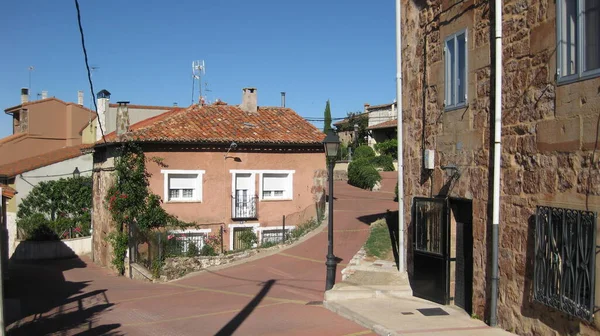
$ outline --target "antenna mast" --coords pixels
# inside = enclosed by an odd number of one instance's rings
[[[192,104],[194,104],[194,87],[196,79],[198,82],[198,87],[199,93],[198,100],[198,104],[203,105],[205,100],[202,94],[202,76],[205,75],[205,64],[203,60],[199,60],[197,61],[193,61],[192,66],[192,73],[193,77],[192,88]]]

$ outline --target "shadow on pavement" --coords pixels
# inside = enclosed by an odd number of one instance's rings
[[[9,278],[5,281],[6,307],[6,322],[8,335],[45,335],[59,332],[80,335],[119,335],[114,330],[121,326],[117,324],[97,325],[96,315],[114,305],[107,300],[105,289],[86,292],[85,288],[89,286],[89,281],[73,282],[65,280],[63,272],[76,268],[83,268],[87,265],[77,257],[69,259],[32,261],[21,261],[11,260],[9,267]]]
[[[257,307],[267,294],[276,281],[272,279],[265,282],[262,289],[236,316],[214,335],[219,336],[232,335],[239,327],[250,315],[256,307]]]
[[[378,214],[373,214],[365,215],[357,217],[358,220],[365,224],[370,225],[374,222],[380,219],[382,219],[386,217],[386,213],[376,213]]]

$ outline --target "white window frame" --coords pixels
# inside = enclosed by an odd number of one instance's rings
[[[161,170],[161,172],[164,176],[164,181],[163,185],[164,193],[164,197],[163,201],[166,203],[182,203],[203,202],[203,175],[205,174],[205,170]],[[195,197],[190,199],[180,198],[171,200],[169,196],[169,175],[180,175],[182,174],[189,175],[193,174],[197,174],[196,183],[196,193]]]
[[[556,5],[556,21],[557,33],[556,31],[557,61],[556,71],[557,81],[560,84],[565,84],[600,76],[600,67],[595,69],[584,71],[583,68],[585,51],[584,50],[584,24],[585,26],[583,8],[584,10],[584,0],[557,0]],[[563,15],[565,15],[566,9],[564,5],[565,1],[575,1],[577,6],[576,23],[575,50],[576,70],[574,74],[570,75],[561,75],[566,72],[561,67],[563,63],[563,58],[568,57],[564,54],[561,40],[564,27],[563,24]],[[600,32],[597,38],[600,39]]]
[[[253,232],[257,235],[258,241],[259,243],[260,241],[260,236],[259,238],[260,230],[260,223],[252,223],[250,224],[228,224],[229,236],[229,250],[233,250],[233,246],[234,230],[236,228],[253,227]],[[253,247],[257,247],[257,244],[254,244]]]
[[[266,170],[260,172],[259,177],[260,178],[259,185],[259,198],[261,201],[280,200],[293,200],[293,178],[295,171],[293,170]],[[283,196],[278,196],[264,197],[263,192],[263,183],[264,185],[263,179],[265,174],[269,175],[270,174],[287,174],[286,183],[286,188]]]
[[[468,106],[468,37],[468,29],[464,29],[448,36],[444,41],[443,49],[444,51],[444,109],[447,111],[462,108]],[[449,94],[451,85],[455,87],[455,98],[458,102],[458,86],[457,82],[458,78],[458,59],[459,55],[457,41],[458,41],[457,37],[464,34],[465,40],[464,61],[465,65],[463,77],[465,83],[463,83],[464,91],[464,101],[459,103],[451,104],[449,103],[450,99]],[[448,58],[449,52],[447,46],[450,40],[454,40],[455,56],[455,62],[450,65]],[[456,77],[455,79],[449,78],[449,66],[452,66]]]
[[[211,229],[194,229],[192,230],[170,230],[169,229],[168,234],[199,234],[197,233],[204,234],[207,238],[210,233],[211,233]],[[183,245],[183,253],[186,253],[188,249],[188,242],[186,241]],[[204,239],[202,239],[201,242],[200,246],[197,246],[199,250],[203,248],[204,244]]]
[[[284,227],[282,226],[265,226],[267,227],[262,227],[258,228],[259,235],[258,233],[258,236],[257,234],[259,243],[262,243],[262,237],[263,231],[279,230],[283,230]],[[285,229],[286,233],[288,233],[292,231],[297,227],[295,226],[287,226],[286,224]]]

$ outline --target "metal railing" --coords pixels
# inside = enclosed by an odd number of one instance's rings
[[[232,195],[232,219],[253,219],[257,218],[257,207],[258,197],[251,195],[238,195]]]
[[[534,300],[538,302],[584,320],[590,321],[593,317],[595,306],[595,278],[596,230],[597,214],[593,212],[542,206],[538,206],[536,213],[535,238],[534,293]]]

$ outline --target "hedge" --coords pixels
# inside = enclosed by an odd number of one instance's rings
[[[353,160],[355,160],[363,158],[371,158],[375,157],[375,151],[370,147],[366,145],[363,145],[356,148],[352,156]]]
[[[393,162],[393,158],[391,156],[387,155],[379,155],[381,156],[376,156],[370,159],[371,163],[377,168],[383,168],[384,171],[394,171],[395,169]]]
[[[376,183],[381,180],[381,176],[377,170],[370,161],[368,158],[364,158],[354,160],[349,164],[348,169],[348,183],[352,185],[363,189],[372,190]]]

